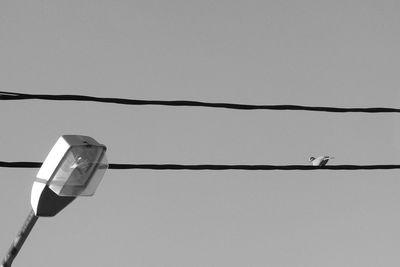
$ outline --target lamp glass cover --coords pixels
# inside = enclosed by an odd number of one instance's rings
[[[84,145],[80,146],[74,146],[70,148],[57,168],[49,184],[50,189],[60,196],[90,196],[94,194],[96,189],[104,175],[108,165],[105,153],[105,147],[101,146],[91,146]]]

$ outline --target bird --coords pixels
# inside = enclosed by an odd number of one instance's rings
[[[309,160],[312,164],[314,166],[325,166],[329,160],[330,159],[334,159],[334,157],[326,156],[321,156],[316,158],[312,156],[312,157],[309,158]]]

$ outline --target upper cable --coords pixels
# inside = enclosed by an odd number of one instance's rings
[[[293,105],[258,105],[248,104],[226,103],[219,103],[183,100],[151,100],[133,99],[100,97],[81,95],[74,95],[64,94],[60,95],[48,94],[31,94],[14,92],[0,91],[0,100],[27,100],[32,99],[54,101],[85,101],[92,102],[109,103],[127,105],[148,105],[171,106],[203,107],[214,108],[234,109],[239,110],[280,110],[303,111],[328,112],[339,113],[347,113],[351,112],[362,113],[400,113],[400,108],[374,107],[352,107],[348,108],[344,107],[331,107],[315,106]]]

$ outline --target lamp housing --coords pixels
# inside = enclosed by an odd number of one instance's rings
[[[91,137],[79,135],[63,135],[57,141],[49,153],[42,165],[33,184],[31,196],[31,203],[34,210],[37,210],[40,203],[44,205],[51,205],[44,203],[42,198],[50,196],[53,200],[58,197],[59,200],[64,199],[71,199],[67,204],[73,200],[76,196],[93,196],[108,167],[106,155],[106,146],[99,143]],[[54,215],[44,215],[48,217]]]

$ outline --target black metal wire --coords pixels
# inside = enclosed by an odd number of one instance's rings
[[[242,110],[280,110],[303,111],[328,112],[341,113],[355,112],[358,113],[400,113],[400,108],[373,107],[357,108],[333,107],[312,106],[296,105],[256,105],[246,104],[224,103],[216,103],[196,101],[178,100],[143,100],[119,98],[109,98],[80,95],[73,95],[65,94],[61,95],[41,94],[30,94],[14,92],[0,91],[0,100],[27,100],[31,99],[55,101],[86,101],[117,104],[130,105],[151,105],[174,106],[206,107],[213,108],[220,108]]]
[[[215,165],[209,164],[191,165],[169,164],[110,164],[109,167],[111,169],[139,169],[162,170],[228,170],[321,170],[319,169],[328,170],[379,170],[400,169],[400,165],[328,165],[322,166],[300,165],[234,165]]]
[[[248,165],[238,164],[232,165],[210,164],[185,165],[183,164],[125,164],[111,163],[109,165],[109,169],[119,170],[136,169],[159,170],[235,170],[387,170],[400,169],[400,165],[388,164],[390,165],[328,165],[322,166],[300,165]],[[10,162],[0,161],[0,167],[7,168],[40,168],[42,164],[41,162]]]

